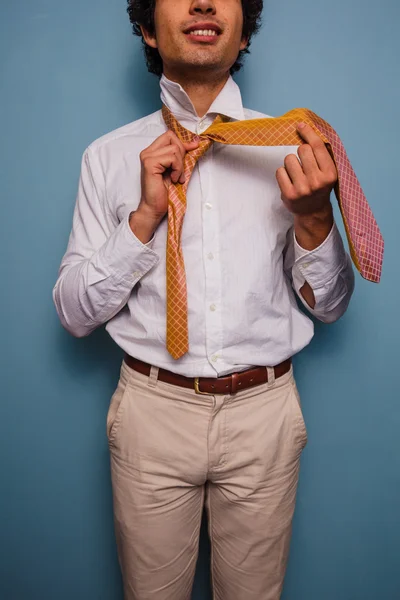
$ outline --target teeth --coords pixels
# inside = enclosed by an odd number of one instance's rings
[[[193,35],[202,36],[216,36],[217,34],[217,32],[213,30],[195,30],[191,32]]]

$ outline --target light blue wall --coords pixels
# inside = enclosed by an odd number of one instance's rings
[[[70,228],[82,152],[91,141],[108,131],[158,108],[158,82],[145,71],[137,39],[132,38],[123,0],[69,0],[65,2],[45,0],[1,1],[0,12],[1,319],[1,376],[0,599],[8,600],[116,600],[122,597],[114,544],[105,421],[107,406],[117,380],[120,354],[102,330],[83,340],[75,340],[62,330],[53,308],[51,293]],[[329,326],[318,324],[313,344],[295,360],[310,441],[304,454],[290,563],[284,596],[286,600],[395,600],[400,597],[400,468],[399,317],[398,224],[400,217],[398,150],[399,126],[391,120],[400,107],[398,26],[400,14],[398,0],[266,1],[264,29],[255,43],[245,71],[238,78],[246,105],[276,116],[296,106],[306,106],[325,117],[339,132],[385,237],[387,250],[382,283],[378,286],[358,280],[350,310],[339,323]],[[207,555],[203,549],[194,594],[195,600],[207,599]]]

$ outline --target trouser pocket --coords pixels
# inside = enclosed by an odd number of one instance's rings
[[[300,396],[295,380],[293,378],[292,385],[293,407],[295,412],[296,426],[299,434],[299,438],[301,445],[302,449],[306,446],[308,439],[307,431],[303,413],[301,405],[301,401]]]
[[[131,387],[131,381],[133,377],[133,370],[128,367],[125,362],[123,362],[121,368],[119,381],[116,389],[111,399],[107,415],[107,436],[110,444],[112,444],[115,440],[123,415],[126,398]]]

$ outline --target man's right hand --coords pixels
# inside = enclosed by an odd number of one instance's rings
[[[129,222],[133,232],[142,243],[147,243],[151,238],[159,224],[167,212],[168,206],[168,188],[171,183],[185,183],[184,166],[184,159],[187,152],[198,147],[199,143],[197,140],[186,143],[181,142],[177,136],[172,131],[168,131],[155,140],[150,146],[142,151],[140,155],[141,167],[141,199],[137,210],[131,214]]]

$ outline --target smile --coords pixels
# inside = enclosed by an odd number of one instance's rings
[[[216,23],[210,22],[197,22],[188,27],[184,33],[193,41],[215,42],[222,32],[222,30]]]
[[[202,36],[217,36],[218,34],[216,31],[212,30],[194,30],[190,32],[191,35]]]

